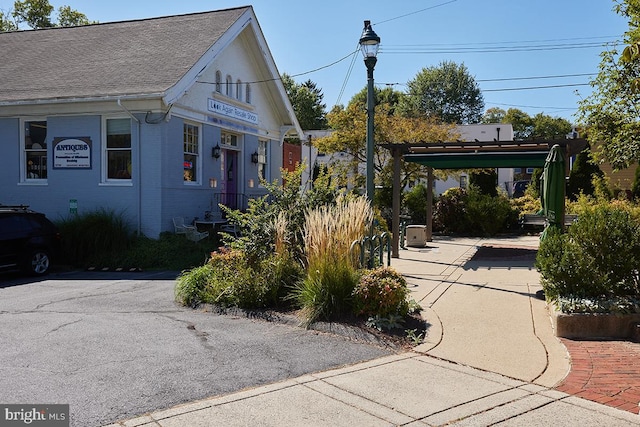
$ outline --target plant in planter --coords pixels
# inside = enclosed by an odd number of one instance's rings
[[[633,303],[640,298],[640,278],[638,268],[640,264],[640,224],[633,218],[628,210],[614,204],[604,203],[594,206],[582,206],[578,219],[565,234],[555,231],[549,234],[547,239],[541,242],[535,266],[540,270],[542,283],[547,299],[554,302],[564,312],[583,312],[636,311],[638,305]]]

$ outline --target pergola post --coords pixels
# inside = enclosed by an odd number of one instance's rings
[[[431,242],[433,233],[433,196],[434,176],[432,167],[427,167],[427,188],[427,196],[426,219],[426,241]]]
[[[392,148],[393,164],[393,177],[392,200],[392,258],[399,258],[400,221],[400,206],[401,202],[400,198],[401,188],[400,190],[401,178],[400,174],[401,170],[401,162],[402,150],[398,147]]]

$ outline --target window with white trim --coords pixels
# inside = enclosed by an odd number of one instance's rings
[[[195,183],[199,182],[198,169],[198,165],[200,149],[200,129],[198,125],[187,123],[183,123],[183,148],[184,154],[183,158],[184,176],[184,183]]]
[[[238,79],[236,83],[236,99],[242,101],[242,83],[240,79]]]
[[[226,78],[226,85],[225,92],[226,96],[231,97],[232,97],[232,85],[233,87],[232,77],[229,75],[227,75]]]
[[[245,87],[245,101],[247,104],[251,104],[251,87],[249,83],[247,83]]]
[[[267,140],[259,140],[258,149],[258,173],[259,179],[263,180],[267,180]]]
[[[107,118],[105,121],[105,139],[103,161],[103,167],[106,171],[106,180],[130,180],[132,171],[131,127],[131,118]]]
[[[215,90],[217,93],[221,93],[221,89],[222,77],[221,73],[218,69],[215,74]]]
[[[227,131],[221,131],[221,143],[225,145],[234,147],[238,147],[238,135],[226,132]]]
[[[46,141],[47,131],[47,120],[41,121],[24,121],[24,137],[23,141],[25,166],[24,173],[24,179],[29,181],[32,180],[46,180],[48,175],[47,160],[47,145]]]

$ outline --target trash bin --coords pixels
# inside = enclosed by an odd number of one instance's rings
[[[427,240],[427,232],[426,225],[408,225],[405,232],[406,242],[406,246],[415,247],[422,247],[426,246]]]

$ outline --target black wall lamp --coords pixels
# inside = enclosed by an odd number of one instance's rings
[[[257,151],[251,154],[251,162],[255,164],[257,164],[259,160],[259,155]]]
[[[212,148],[212,157],[216,159],[217,159],[220,157],[221,153],[221,149],[218,143],[216,146]]]

